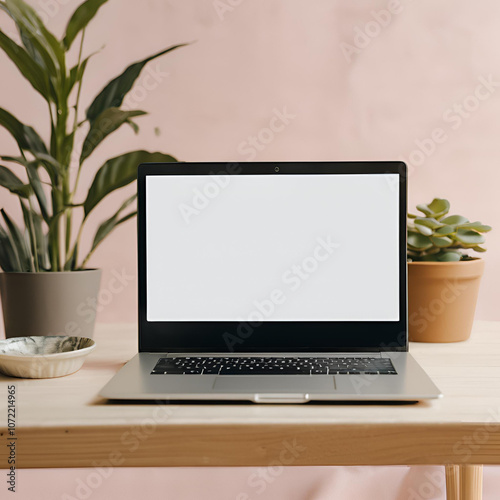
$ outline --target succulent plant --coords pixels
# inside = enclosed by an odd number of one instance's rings
[[[491,227],[480,222],[471,222],[466,218],[460,215],[448,215],[450,208],[450,202],[445,199],[435,198],[431,203],[417,205],[417,209],[425,215],[423,216],[409,214],[408,227],[407,252],[409,261],[429,261],[448,262],[473,259],[465,250],[471,250],[484,253],[487,249],[482,246],[485,240],[483,233],[490,231]]]

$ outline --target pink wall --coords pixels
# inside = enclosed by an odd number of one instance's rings
[[[482,286],[477,318],[500,319],[495,290],[500,271],[500,212],[497,201],[498,181],[500,89],[495,82],[490,90],[479,90],[482,101],[473,97],[483,78],[500,82],[497,53],[500,5],[493,0],[401,1],[391,15],[387,9],[398,4],[384,0],[346,2],[326,0],[250,1],[141,1],[141,9],[131,0],[107,3],[87,31],[85,54],[106,47],[91,60],[82,95],[84,105],[129,63],[177,42],[196,42],[152,63],[139,80],[127,106],[148,110],[151,114],[138,120],[142,132],[136,137],[127,126],[101,145],[87,164],[83,181],[89,183],[97,167],[110,156],[138,148],[166,151],[185,161],[245,161],[254,156],[245,142],[268,124],[276,109],[293,115],[283,130],[255,153],[255,160],[372,160],[403,159],[410,163],[410,207],[438,196],[449,198],[455,211],[496,227],[488,238],[487,269]],[[109,283],[112,270],[131,276],[131,282],[100,311],[99,321],[135,321],[136,312],[135,224],[124,224],[96,253],[90,264],[104,269],[103,287]],[[46,106],[0,53],[2,95],[0,104],[47,135]],[[30,2],[49,18],[48,25],[61,34],[68,17],[79,1]],[[93,217],[84,238],[88,246],[96,224],[118,205],[126,193],[114,194]],[[17,152],[12,140],[0,129],[0,151],[4,154]],[[14,213],[14,201],[2,190],[0,203]],[[434,129],[442,129],[439,142],[431,140]],[[154,135],[154,127],[161,128],[161,136]],[[418,152],[417,141],[428,154]],[[2,17],[1,25],[12,31]]]
[[[49,469],[21,471],[18,477],[19,488],[15,495],[16,500],[123,500],[143,498],[156,498],[178,500],[340,500],[445,500],[444,468],[438,467],[286,467],[275,465],[271,467],[249,468],[186,468],[110,469],[102,468],[65,470],[63,474],[58,470]],[[498,473],[495,467],[484,467],[483,500],[498,500]]]
[[[496,290],[500,269],[500,212],[498,204],[500,141],[499,32],[500,4],[493,0],[401,1],[389,16],[387,9],[396,5],[396,0],[283,0],[198,0],[114,0],[105,5],[87,32],[85,54],[104,48],[90,63],[82,95],[84,104],[129,63],[177,42],[196,42],[152,63],[140,79],[128,107],[146,109],[151,115],[138,119],[142,131],[138,137],[125,127],[94,152],[82,179],[89,183],[96,169],[109,157],[131,149],[163,150],[185,161],[245,161],[254,156],[248,150],[248,138],[266,127],[276,110],[293,115],[286,127],[256,153],[254,160],[376,160],[403,159],[410,163],[410,207],[438,196],[449,198],[455,211],[496,227],[488,237],[487,271],[483,281],[477,318],[500,319]],[[261,498],[411,498],[411,491],[430,482],[423,472],[385,469],[358,470],[299,469],[287,472],[260,497],[248,487],[249,470],[214,471],[142,471],[132,476],[177,492],[176,498],[194,498],[206,494],[192,487],[194,478],[218,492],[213,498],[238,498],[240,492]],[[131,276],[125,288],[100,310],[99,321],[134,321],[136,317],[136,274],[135,227],[132,221],[117,230],[92,258],[92,266],[104,268],[103,285],[105,289],[114,272]],[[45,106],[7,59],[0,53],[1,104],[46,136],[48,132]],[[82,471],[21,472],[21,484],[35,484],[37,498],[62,498],[63,493],[73,494],[77,479],[89,475]],[[50,27],[60,33],[79,0],[30,1],[47,19]],[[132,484],[122,489],[129,474],[119,470],[92,498],[107,498],[131,494]],[[99,221],[108,216],[132,188],[111,197],[94,216],[85,236],[87,246]],[[16,154],[16,147],[4,130],[0,130],[0,154]],[[15,200],[2,190],[0,204],[16,214]],[[420,498],[444,499],[443,489],[434,488],[431,495]],[[491,89],[477,89],[483,78],[494,82]],[[486,482],[485,500],[494,497],[493,489]],[[1,18],[0,26],[10,33],[13,27]],[[34,491],[26,490],[19,498],[34,498]],[[375,214],[367,214],[368,223],[378,223]],[[51,485],[43,494],[42,479]],[[155,127],[161,128],[161,136],[154,135]],[[426,153],[418,153],[418,141]],[[393,489],[384,493],[385,484]],[[371,37],[359,33],[366,29]]]

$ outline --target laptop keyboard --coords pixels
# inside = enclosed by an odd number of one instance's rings
[[[150,374],[201,375],[306,375],[381,374],[393,375],[397,373],[390,359],[377,357],[318,357],[314,358],[308,357],[183,357],[176,357],[160,358]]]

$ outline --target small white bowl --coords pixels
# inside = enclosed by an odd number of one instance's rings
[[[78,371],[84,363],[85,358],[96,346],[95,341],[89,338],[65,336],[31,336],[29,337],[16,337],[0,341],[0,371],[7,375],[22,378],[49,378],[65,376]]]

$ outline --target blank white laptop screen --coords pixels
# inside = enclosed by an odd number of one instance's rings
[[[297,175],[270,175],[194,176],[146,176],[147,321],[399,321],[399,223],[398,218],[399,183],[397,174]]]

